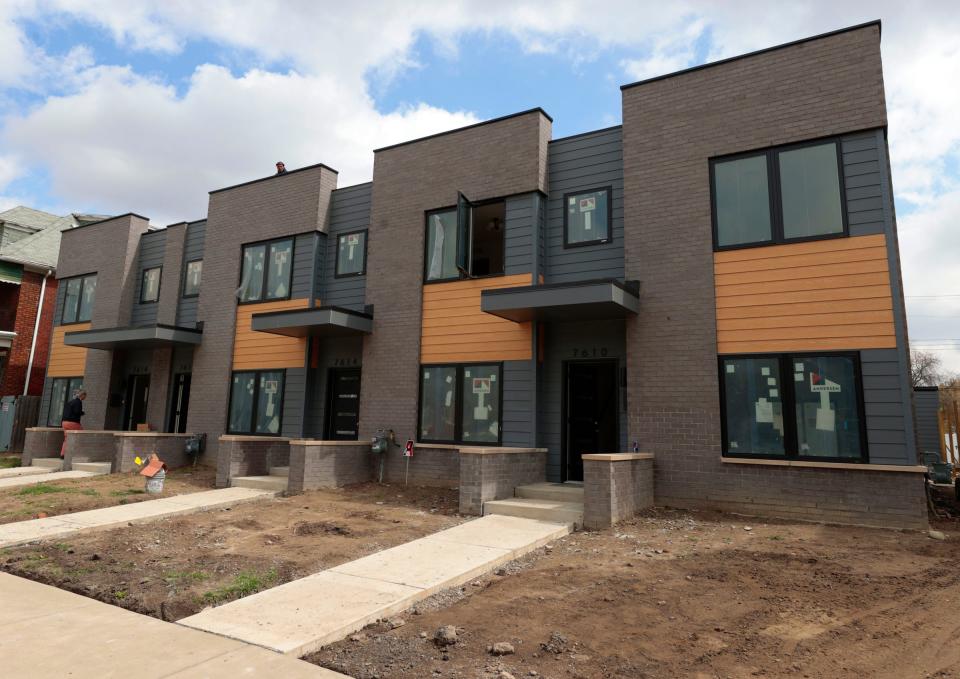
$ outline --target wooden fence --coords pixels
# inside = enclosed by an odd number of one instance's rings
[[[39,396],[30,396],[22,395],[17,397],[16,408],[16,413],[13,424],[9,452],[22,452],[25,439],[25,434],[26,428],[37,426],[41,397]]]
[[[941,444],[941,457],[943,462],[952,463],[955,469],[960,468],[960,406],[956,400],[942,402],[938,413],[939,425],[939,432]]]

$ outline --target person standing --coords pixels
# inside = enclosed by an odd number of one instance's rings
[[[84,414],[83,409],[83,401],[87,395],[84,389],[80,389],[75,394],[74,398],[67,403],[64,409],[62,419],[61,426],[65,433],[63,443],[61,448],[60,457],[64,457],[66,441],[66,432],[82,430],[81,419]]]

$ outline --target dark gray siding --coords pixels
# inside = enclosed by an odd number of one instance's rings
[[[861,367],[863,378],[864,407],[866,418],[868,447],[870,462],[878,464],[912,464],[907,443],[907,429],[904,417],[906,396],[901,389],[899,373],[900,368],[896,349],[861,350]]]
[[[939,431],[939,391],[935,388],[921,388],[914,391],[915,419],[918,443],[921,452],[940,452],[942,446]]]
[[[881,165],[879,145],[882,141],[882,131],[871,131],[865,133],[844,137],[841,141],[848,218],[851,236],[883,233],[884,229]]]
[[[131,324],[135,326],[156,323],[159,302],[140,304],[143,270],[162,266],[164,257],[166,234],[165,229],[145,233],[140,237],[137,277],[135,284],[133,307],[131,317]],[[160,286],[171,285],[177,285],[178,281],[167,280],[162,270]]]
[[[184,245],[184,257],[181,269],[185,275],[187,262],[204,259],[204,249],[206,221],[200,221],[188,224]],[[180,286],[176,319],[176,325],[184,327],[194,327],[197,321],[197,312],[199,297],[183,298],[182,293],[182,280],[175,283]],[[201,272],[201,288],[203,285],[203,272]]]
[[[313,270],[314,242],[317,237],[315,233],[296,235],[294,249],[294,256],[291,286],[291,297],[297,299],[310,298],[313,290]]]
[[[55,326],[60,325],[62,321],[62,315],[66,285],[63,280],[59,280],[55,301],[53,324]]]
[[[309,369],[309,395],[306,408],[305,437],[323,439],[327,404],[327,388],[330,369],[336,367],[354,368],[360,367],[362,359],[362,338],[333,338],[321,341],[318,345],[318,367]]]
[[[535,433],[533,429],[533,414],[534,400],[532,396],[535,386],[534,361],[507,361],[503,363],[502,445],[510,447],[535,447]]]
[[[368,229],[370,217],[372,184],[368,183],[335,190],[332,195],[329,233],[320,254],[321,260],[318,270],[319,291],[318,296],[323,306],[338,306],[363,312],[365,301],[366,275],[336,278],[337,235]]]
[[[622,129],[617,127],[551,142],[549,148],[549,171],[550,189],[546,217],[546,258],[545,275],[547,283],[565,282],[603,278],[623,279],[624,271]],[[564,248],[563,219],[564,215],[563,197],[566,193],[607,187],[612,186],[612,241],[604,244],[570,248]]]
[[[52,378],[46,378],[44,382],[38,419],[37,426],[58,426],[60,422],[54,422],[52,423],[48,421],[51,392],[51,386]]]
[[[574,349],[592,351],[596,347],[598,354],[604,347],[607,351],[606,358],[617,359],[619,368],[624,370],[626,349],[624,322],[619,320],[584,323],[574,322],[548,324],[545,328],[545,359],[540,370],[540,388],[538,397],[539,419],[539,446],[548,448],[548,461],[547,474],[549,480],[559,481],[561,477],[561,435],[564,419],[562,411],[563,375],[563,362],[574,359]],[[620,451],[599,451],[600,452],[627,452],[627,429],[625,397],[621,388],[618,397],[618,422]]]
[[[281,428],[281,436],[298,438],[303,436],[302,426],[303,422],[303,407],[306,390],[306,369],[302,368],[286,369],[285,376],[283,410]]]
[[[507,198],[505,208],[505,275],[528,273],[534,272],[534,237],[537,224],[538,194],[533,193]]]

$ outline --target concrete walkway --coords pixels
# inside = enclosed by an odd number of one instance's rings
[[[50,473],[54,470],[52,468],[36,466],[18,467],[6,468],[0,469],[0,479],[6,479],[16,477]]]
[[[103,679],[134,677],[148,679],[165,677],[224,679],[240,677],[262,677],[272,679],[345,679],[343,675],[263,649],[162,621],[88,598],[0,572],[0,656],[3,660],[0,675],[8,677]]]
[[[132,523],[143,523],[166,517],[224,507],[275,496],[274,492],[241,488],[227,488],[173,496],[161,499],[128,504],[50,517],[0,525],[0,548],[19,545],[39,540],[62,537],[83,531],[107,529]]]
[[[339,640],[373,622],[400,612],[442,589],[460,585],[569,533],[573,526],[514,517],[490,515],[333,568],[182,619],[177,623],[300,657]]]
[[[15,487],[65,480],[84,478],[99,475],[93,472],[83,471],[54,471],[48,468],[38,468],[28,467],[20,469],[40,469],[43,471],[37,472],[33,472],[17,476],[0,477],[0,490]]]

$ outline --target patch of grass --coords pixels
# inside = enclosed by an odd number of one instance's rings
[[[171,585],[177,585],[186,582],[199,582],[207,579],[211,576],[209,574],[199,570],[197,571],[168,571],[163,574],[163,578]]]
[[[122,600],[126,598],[127,594],[128,593],[124,590],[118,590],[114,592],[114,597],[118,600]]]
[[[69,492],[70,489],[58,486],[51,485],[43,483],[38,483],[33,485],[22,488],[16,494],[20,496],[34,496],[54,493]]]
[[[8,457],[0,457],[0,469],[14,468],[21,466],[21,458],[17,456],[10,456]]]
[[[135,495],[145,494],[145,490],[141,489],[122,489],[120,490],[114,490],[110,492],[110,495],[116,497],[124,497],[128,496]]]
[[[773,535],[768,537],[768,539],[772,541],[779,541],[783,540],[783,537],[779,535]]]
[[[261,574],[250,572],[240,572],[231,583],[223,587],[208,591],[202,596],[203,602],[215,604],[247,596],[272,585],[277,579],[278,575],[276,569],[270,569],[267,573]]]
[[[99,497],[99,492],[94,489],[85,489],[78,491],[83,495],[95,497]]]
[[[53,545],[55,549],[56,549],[62,552],[66,552],[72,548],[68,543],[60,542]]]

